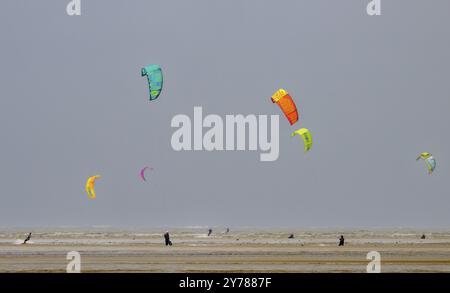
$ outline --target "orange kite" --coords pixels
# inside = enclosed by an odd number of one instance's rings
[[[298,120],[298,112],[295,104],[288,92],[283,89],[280,89],[272,95],[271,99],[273,103],[277,103],[285,115],[291,125],[295,124]]]

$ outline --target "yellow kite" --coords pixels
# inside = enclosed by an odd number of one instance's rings
[[[94,188],[94,184],[96,179],[101,178],[101,176],[99,175],[96,175],[89,177],[86,183],[86,191],[90,199],[95,199],[96,197],[95,191]]]
[[[313,141],[312,140],[312,136],[309,130],[305,128],[302,128],[295,131],[291,134],[291,137],[294,137],[295,135],[299,135],[303,138],[304,144],[304,151],[305,153],[309,151],[311,149]]]

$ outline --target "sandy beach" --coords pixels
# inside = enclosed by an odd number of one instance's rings
[[[20,236],[27,233],[16,231],[5,231],[0,233],[0,272],[65,272],[68,261],[65,256],[71,251],[78,251],[81,256],[81,272],[88,272],[366,272],[367,263],[366,256],[369,251],[378,251],[381,255],[381,272],[450,272],[450,233],[442,232],[428,233],[426,239],[420,239],[421,233],[412,231],[345,231],[293,231],[295,239],[287,239],[289,232],[280,230],[263,230],[259,231],[239,230],[228,233],[217,232],[208,237],[204,229],[178,229],[171,232],[171,238],[174,243],[170,248],[163,245],[162,232],[122,231],[83,231],[57,232],[47,231],[35,232],[29,244],[20,244]],[[342,233],[346,238],[346,246],[337,247],[337,237]]]

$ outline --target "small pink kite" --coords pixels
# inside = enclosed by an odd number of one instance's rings
[[[147,166],[145,167],[142,169],[141,168],[140,174],[141,178],[145,181],[146,181],[145,174],[146,169],[149,169],[149,167],[151,171],[152,170],[154,169]]]

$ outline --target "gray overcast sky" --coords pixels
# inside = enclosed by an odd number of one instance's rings
[[[241,226],[340,227],[450,227],[450,132],[450,1],[382,1],[382,16],[370,17],[365,13],[366,0],[298,0],[286,1],[228,0],[154,1],[82,0],[82,17],[66,16],[67,0],[40,1],[8,0],[0,3],[0,226],[78,225],[104,225],[134,227],[207,225]],[[174,152],[169,144],[174,129],[169,126],[173,116],[180,113],[193,117],[193,106],[202,106],[204,114],[280,114],[280,156],[276,162],[259,162],[259,152]],[[280,86],[292,93],[301,114],[300,122],[291,127],[269,97]],[[161,64],[165,75],[165,88],[159,99],[150,103],[145,79],[140,76],[141,67],[151,63]],[[311,151],[304,156],[301,139],[290,139],[290,132],[302,126],[311,129],[315,143]],[[437,158],[437,168],[433,176],[428,176],[424,164],[415,162],[416,155],[424,150],[430,152]],[[96,184],[97,200],[88,200],[84,187],[86,178],[96,173],[103,176]],[[139,170],[146,165],[153,166],[148,183],[140,181]]]

